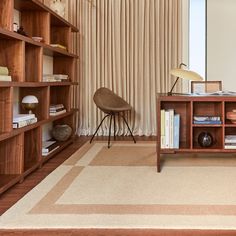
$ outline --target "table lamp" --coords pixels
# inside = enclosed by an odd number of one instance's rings
[[[172,92],[175,86],[179,79],[180,78],[187,79],[189,80],[200,81],[204,79],[197,73],[193,71],[189,71],[191,70],[180,68],[183,66],[187,66],[183,63],[181,63],[179,67],[179,68],[172,69],[170,70],[170,74],[175,76],[177,77],[171,89],[168,93],[168,96],[172,96],[174,94],[182,94],[180,93],[174,93]]]
[[[25,96],[22,100],[22,107],[26,110],[28,110],[29,114],[32,114],[32,110],[36,108],[38,104],[38,100],[36,96],[32,95],[29,95]]]

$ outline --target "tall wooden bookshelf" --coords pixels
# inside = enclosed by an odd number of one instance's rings
[[[78,32],[77,28],[55,13],[38,0],[0,0],[0,66],[4,66],[9,69],[12,80],[11,82],[0,82],[0,194],[16,183],[23,181],[25,177],[73,141],[73,137],[66,141],[60,143],[60,147],[51,154],[46,157],[42,157],[42,126],[48,123],[59,124],[68,124],[74,129],[74,117],[75,111],[72,106],[71,101],[71,96],[72,86],[77,86],[75,70],[76,62],[78,56],[72,52],[72,34]],[[18,102],[26,95],[34,95],[38,98],[39,103],[34,112],[39,122],[17,129],[12,128],[14,97],[15,90],[18,90]],[[43,56],[49,56],[53,58],[53,74],[66,74],[70,78],[64,82],[43,82]],[[27,34],[27,37],[13,31],[13,15],[15,10],[20,13],[20,24],[24,29]],[[53,117],[49,116],[49,104],[63,103],[67,112]],[[56,48],[49,45],[51,44],[59,44],[64,45],[67,49]],[[42,37],[44,42],[36,42],[31,38],[35,36]],[[20,102],[17,105],[20,113],[27,113],[22,110]]]

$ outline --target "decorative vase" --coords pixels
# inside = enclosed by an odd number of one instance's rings
[[[201,147],[208,147],[212,146],[213,142],[213,138],[211,134],[207,132],[201,132],[198,137],[198,142]]]
[[[52,135],[55,140],[60,141],[65,141],[69,139],[72,133],[72,129],[69,125],[65,124],[61,125],[57,125],[54,127],[53,127],[52,131]]]

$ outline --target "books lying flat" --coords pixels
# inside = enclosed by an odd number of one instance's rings
[[[220,121],[220,116],[194,116],[193,119],[195,121],[201,122],[206,121]]]
[[[224,148],[227,149],[236,149],[236,144],[235,143],[233,144],[225,144]]]
[[[0,75],[4,75],[8,76],[9,75],[9,71],[7,67],[3,66],[0,66]]]
[[[46,156],[50,154],[55,151],[55,150],[59,148],[59,144],[58,146],[56,146],[51,150],[48,152],[42,152],[42,156]]]
[[[26,120],[15,122],[13,124],[13,128],[21,128],[31,124],[33,124],[37,122],[37,118],[35,117],[33,118],[31,118]]]
[[[56,141],[45,141],[44,143],[43,141],[42,149],[42,153],[44,154],[48,154],[53,151],[59,147],[59,145],[60,144],[56,143]]]
[[[8,81],[8,82],[12,81],[12,79],[10,75],[0,75],[0,81]]]
[[[235,143],[236,145],[236,135],[225,135],[225,143]]]
[[[44,75],[43,76],[43,81],[46,82],[60,82],[60,81],[69,79],[69,76],[64,74],[46,74]]]
[[[197,124],[221,124],[223,123],[219,120],[220,121],[214,120],[209,120],[207,121],[195,121],[192,123]]]
[[[13,119],[13,123],[16,123],[20,121],[28,120],[34,118],[35,118],[35,114],[18,114],[14,115]]]
[[[59,44],[50,44],[50,46],[59,48],[67,50],[65,49],[67,48],[63,45]]]
[[[55,112],[50,112],[50,116],[54,116],[59,115],[65,113],[66,113],[66,109],[63,109],[63,110]]]

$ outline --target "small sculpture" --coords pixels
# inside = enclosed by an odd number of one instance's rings
[[[212,146],[213,142],[213,138],[211,134],[207,132],[201,132],[198,137],[198,142],[201,147],[208,147]]]

